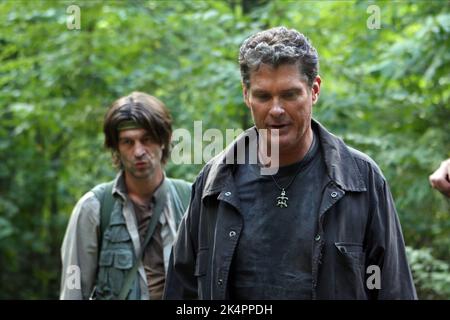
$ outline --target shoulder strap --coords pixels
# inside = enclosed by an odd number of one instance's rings
[[[191,192],[191,184],[183,180],[177,179],[169,179],[170,183],[171,181],[171,185],[176,191],[176,193],[183,206],[185,210],[189,204],[190,200]]]
[[[122,300],[126,299],[131,288],[134,278],[135,280],[136,273],[144,251],[155,230],[160,217],[166,203],[167,196],[169,187],[167,183],[168,179],[166,179],[161,186],[161,201],[156,202],[152,216],[151,215],[149,226],[139,254],[134,262],[132,269],[130,269],[126,275],[123,285],[119,294],[118,299]]]
[[[177,227],[183,216],[190,202],[191,190],[191,184],[183,180],[175,179],[168,179],[169,183],[171,198],[173,201],[175,220]]]
[[[99,201],[100,203],[100,233],[98,238],[99,248],[99,253],[100,251],[104,233],[106,229],[109,225],[111,215],[115,200],[113,197],[112,192],[114,181],[109,182],[100,184],[95,187],[91,190]]]

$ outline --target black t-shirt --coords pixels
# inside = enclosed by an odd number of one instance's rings
[[[233,261],[230,276],[230,299],[311,299],[312,291],[312,247],[317,224],[317,220],[324,180],[326,176],[326,170],[318,139],[315,133],[314,138],[309,151],[301,161],[288,166],[280,167],[278,173],[273,176],[280,187],[286,188],[287,207],[281,208],[277,206],[277,197],[281,196],[281,191],[274,182],[271,176],[260,174],[260,167],[256,164],[247,164],[239,165],[235,176],[237,189],[239,194],[241,211],[244,223]]]

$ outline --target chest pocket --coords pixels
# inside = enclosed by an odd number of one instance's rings
[[[365,299],[367,298],[365,290],[365,253],[363,249],[363,245],[358,243],[344,242],[335,242],[334,244],[337,251],[335,284],[335,295],[341,299]]]
[[[109,241],[114,243],[123,242],[131,240],[131,238],[125,224],[114,224],[109,227],[105,233],[105,239]]]
[[[358,266],[362,267],[364,266],[365,254],[363,250],[363,245],[358,243],[342,242],[335,242],[335,246],[338,250],[340,255],[347,263],[351,265],[355,264]]]
[[[131,268],[133,264],[133,256],[131,252],[124,250],[118,250],[116,251],[103,251],[100,256],[99,263],[99,267],[113,267],[122,270],[126,270]]]

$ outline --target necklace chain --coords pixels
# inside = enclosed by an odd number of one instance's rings
[[[294,181],[300,172],[302,167],[302,165],[300,165],[296,172],[294,176],[291,180],[287,185],[286,187],[281,187],[277,182],[274,177],[274,175],[271,175],[272,179],[279,190],[285,190],[289,188],[290,186]]]
[[[288,206],[288,202],[289,198],[286,195],[286,191],[294,181],[300,172],[302,167],[302,165],[300,165],[291,181],[288,183],[286,187],[282,187],[278,184],[273,175],[271,175],[272,179],[277,187],[281,192],[280,194],[281,195],[276,198],[276,206],[280,207],[281,208],[287,208]]]
[[[301,171],[301,170],[304,166],[300,163],[299,166],[295,174],[289,182],[285,187],[280,186],[274,177],[274,175],[270,175],[275,184],[277,188],[281,191],[280,195],[276,199],[276,206],[277,206],[281,208],[287,208],[288,206],[288,201],[289,199],[286,194],[286,190],[289,188]],[[305,159],[310,152],[313,147],[315,142],[315,138],[313,134],[313,140],[309,149],[304,158]]]

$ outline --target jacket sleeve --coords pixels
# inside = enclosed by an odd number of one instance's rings
[[[378,176],[379,180],[375,188],[377,191],[373,198],[372,209],[372,216],[369,227],[368,238],[368,266],[373,265],[379,267],[380,273],[380,288],[376,290],[371,290],[372,298],[377,299],[417,299],[417,296],[413,281],[412,275],[407,260],[404,241],[401,227],[392,196],[386,181],[383,177]]]
[[[198,213],[199,204],[201,201],[201,192],[196,193],[195,190],[198,181],[192,187],[191,198],[189,206],[180,224],[175,242],[171,253],[165,287],[164,299],[176,300],[183,299],[198,299],[197,280],[195,276],[196,250],[195,231],[198,227],[193,223],[193,219]]]
[[[89,299],[91,293],[94,287],[97,269],[98,251],[98,238],[100,215],[100,204],[92,192],[87,192],[78,202],[72,212],[66,231],[61,249],[62,267],[60,300],[76,300]]]

